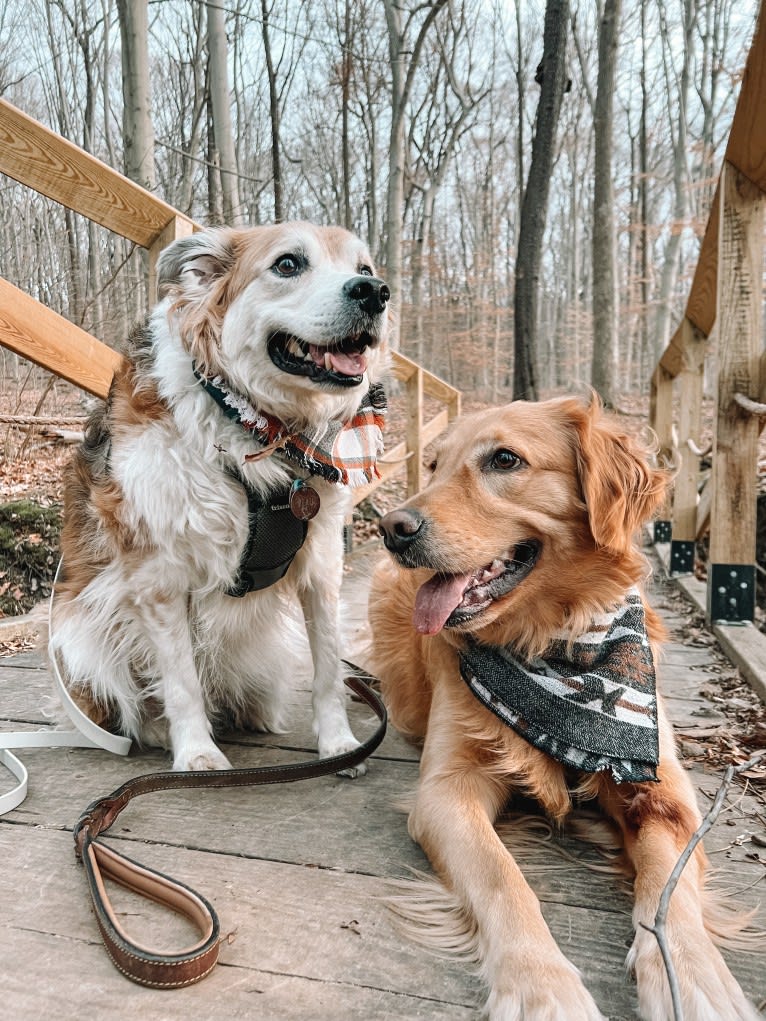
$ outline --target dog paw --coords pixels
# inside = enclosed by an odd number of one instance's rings
[[[202,749],[184,749],[177,752],[174,758],[173,771],[190,771],[199,772],[232,769],[229,759],[213,744],[211,747]]]
[[[762,1021],[762,1017],[748,1000],[705,930],[676,939],[669,933],[670,951],[678,984],[684,1021]],[[675,1014],[666,969],[655,936],[645,930],[639,930],[627,958],[628,968],[635,972],[638,990],[639,1012],[643,1021],[673,1021]]]
[[[583,984],[575,967],[564,958],[561,962],[540,962],[538,967],[514,969],[516,981],[510,980],[501,987],[493,988],[485,1010],[490,1021],[524,1021],[529,1018],[538,1021],[605,1021],[604,1016]]]
[[[319,741],[319,754],[320,758],[328,758],[348,752],[350,752],[359,747],[359,743],[352,735],[344,739],[338,739],[328,742]],[[354,766],[344,769],[338,771],[337,775],[352,778],[360,777],[366,774],[368,768],[366,762],[361,762]]]

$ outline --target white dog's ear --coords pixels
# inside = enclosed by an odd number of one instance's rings
[[[208,374],[220,371],[219,356],[222,325],[229,302],[231,271],[235,263],[235,251],[236,231],[225,228],[212,228],[173,242],[159,256],[157,269],[159,299],[169,296],[172,302],[170,314],[177,324],[181,338],[199,370]]]
[[[233,232],[225,227],[203,231],[175,241],[161,252],[157,265],[157,282],[159,299],[171,294],[190,299],[201,296],[218,280],[229,271],[234,261]]]

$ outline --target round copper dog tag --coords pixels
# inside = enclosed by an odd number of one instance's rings
[[[316,490],[306,485],[302,480],[298,479],[292,485],[289,498],[289,506],[293,515],[300,520],[308,521],[316,515],[320,506],[320,498]]]

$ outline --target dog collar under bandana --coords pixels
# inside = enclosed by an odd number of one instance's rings
[[[511,648],[471,644],[460,656],[461,674],[475,696],[511,728],[533,745],[564,764],[586,772],[610,771],[616,783],[657,781],[656,769],[659,759],[655,673],[652,654],[646,630],[642,600],[636,590],[630,590],[624,603],[613,613],[595,617],[589,630],[572,642],[563,633],[556,637],[544,655],[526,662],[517,658]]]
[[[253,407],[245,397],[234,392],[220,376],[206,378],[193,367],[194,375],[228,418],[241,424],[263,448],[278,445],[278,452],[311,474],[320,476],[332,483],[352,486],[363,485],[380,476],[375,462],[383,447],[382,433],[387,405],[385,391],[381,384],[372,384],[352,419],[348,423],[331,422],[321,435],[311,436],[291,432],[286,425],[274,417]]]

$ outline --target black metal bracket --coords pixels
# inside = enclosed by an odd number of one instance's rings
[[[751,564],[709,564],[708,569],[707,601],[709,620],[733,623],[753,622],[755,613],[755,566]]]
[[[670,559],[670,576],[688,574],[693,574],[695,550],[695,542],[692,540],[671,540]]]
[[[654,543],[665,543],[671,541],[672,533],[672,524],[670,520],[655,520],[654,525]]]

